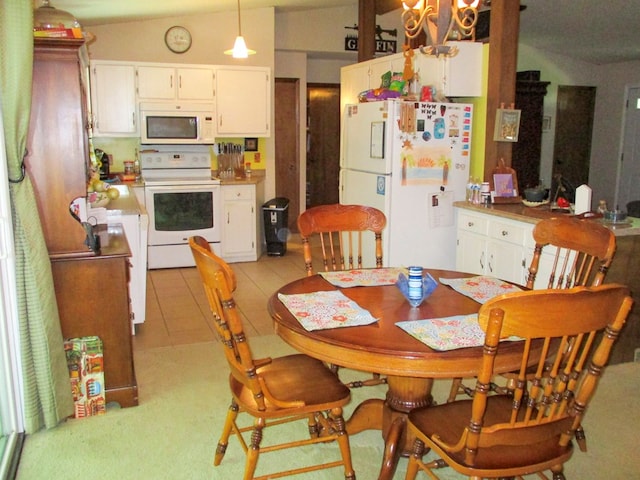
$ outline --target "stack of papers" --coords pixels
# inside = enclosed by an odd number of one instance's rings
[[[369,312],[358,305],[339,291],[320,291],[311,293],[286,295],[278,294],[279,299],[307,331],[354,326],[368,325],[377,321]]]

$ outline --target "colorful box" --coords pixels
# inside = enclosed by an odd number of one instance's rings
[[[67,339],[64,344],[75,406],[75,417],[79,418],[106,413],[106,405],[104,380],[103,348],[101,339],[96,336]]]

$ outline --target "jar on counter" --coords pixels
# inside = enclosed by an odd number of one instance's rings
[[[134,174],[134,162],[132,161],[124,161],[124,174],[126,175],[130,175]]]
[[[608,210],[606,201],[604,200],[600,200],[597,208],[597,212],[601,214],[603,214]]]

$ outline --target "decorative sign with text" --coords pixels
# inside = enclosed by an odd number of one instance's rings
[[[397,29],[384,29],[379,26],[381,25],[376,25],[375,36],[376,34],[375,47],[375,53],[396,53],[397,45],[396,40],[386,40],[382,38],[382,34],[387,34],[394,38],[397,37]],[[345,51],[358,51],[358,35],[347,35],[345,39]],[[354,25],[353,27],[345,27],[345,29],[355,30],[358,31],[358,26]]]

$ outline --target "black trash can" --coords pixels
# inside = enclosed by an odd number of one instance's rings
[[[288,215],[289,199],[282,197],[276,197],[263,204],[264,231],[266,240],[267,254],[271,256],[281,256],[285,254],[287,249],[287,239],[289,234],[288,223]]]

